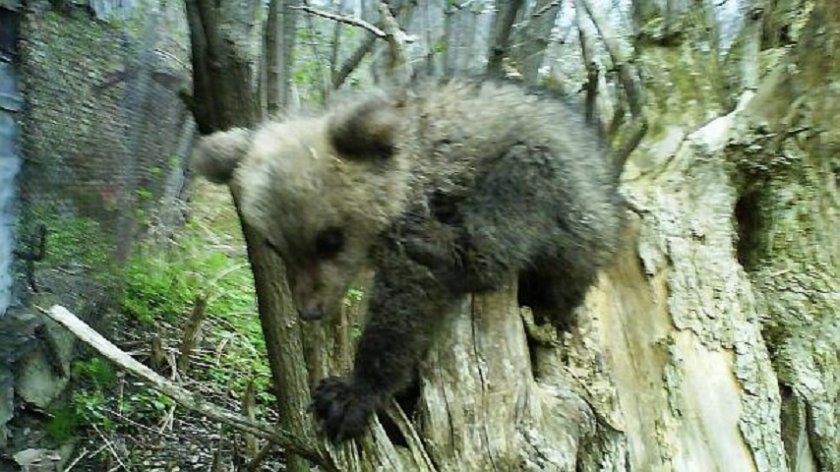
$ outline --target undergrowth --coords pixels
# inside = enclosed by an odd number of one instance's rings
[[[270,374],[257,309],[253,281],[236,215],[225,190],[198,184],[194,192],[190,218],[176,234],[166,238],[150,237],[148,242],[139,246],[124,268],[124,290],[120,303],[125,324],[115,333],[117,343],[143,361],[149,364],[153,343],[162,346],[166,359],[158,371],[178,380],[187,388],[210,400],[238,411],[248,383],[253,383],[257,394],[257,416],[271,418],[274,398],[270,391]],[[109,361],[95,357],[74,363],[71,373],[75,387],[71,398],[61,407],[54,409],[48,431],[53,440],[63,442],[86,432],[92,437],[119,439],[127,446],[121,463],[132,470],[157,470],[144,454],[151,454],[151,448],[140,443],[161,439],[161,433],[172,432],[174,422],[190,430],[189,435],[204,442],[195,446],[206,449],[208,433],[202,419],[189,419],[191,413],[177,408],[171,400],[140,383],[117,372]],[[177,372],[175,359],[179,356],[184,326],[198,298],[207,299],[200,343],[191,351],[189,372]],[[89,458],[103,460],[120,452],[108,446]],[[175,448],[170,453],[180,463],[179,434],[165,440]],[[158,450],[154,458],[165,455]],[[163,471],[170,465],[161,465]]]
[[[222,386],[241,392],[253,377],[260,392],[267,387],[270,374],[265,357],[265,346],[258,317],[253,280],[236,217],[231,204],[217,201],[216,189],[199,188],[192,209],[191,218],[171,240],[162,245],[147,244],[140,247],[128,264],[122,306],[125,313],[147,327],[170,323],[181,326],[199,297],[207,299],[204,344],[218,347],[214,350],[204,349],[196,353],[196,362],[206,367],[193,373]]]

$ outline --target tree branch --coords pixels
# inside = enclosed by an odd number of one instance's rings
[[[612,30],[608,23],[594,7],[591,0],[581,0],[580,2],[598,31],[604,43],[606,49],[618,71],[620,81],[627,96],[631,112],[634,117],[639,117],[641,113],[642,102],[641,95],[641,86],[633,68],[629,62],[630,56],[624,45]]]
[[[350,75],[359,65],[366,55],[370,52],[374,45],[378,36],[369,33],[360,45],[354,51],[333,76],[333,89],[339,89]],[[395,7],[398,16],[402,15],[407,10],[407,6],[410,2],[402,0],[395,3]]]
[[[407,41],[407,35],[402,31],[398,22],[392,14],[388,5],[382,0],[378,0],[377,5],[380,15],[383,28],[386,34],[385,38],[388,43],[391,62],[389,65],[391,73],[396,75],[402,79],[408,79],[411,75],[410,65],[405,45]]]
[[[168,396],[185,408],[217,421],[227,424],[236,429],[267,440],[321,465],[329,470],[335,471],[339,470],[330,458],[310,444],[299,439],[299,437],[277,427],[251,421],[243,416],[198,398],[190,392],[161,376],[120,349],[62,306],[54,305],[48,310],[37,306],[38,310],[67,329],[79,339],[122,368],[148,382],[152,388]]]
[[[351,55],[342,65],[333,77],[333,88],[336,89],[340,88],[352,72],[356,69],[363,59],[371,50],[377,38],[378,37],[370,33],[365,40],[357,47]]]
[[[578,0],[577,8],[583,7],[597,30],[613,63],[618,71],[619,81],[626,95],[633,121],[629,126],[633,127],[619,145],[615,157],[616,172],[620,173],[627,158],[636,149],[648,130],[648,125],[642,109],[643,105],[642,88],[637,70],[633,66],[630,62],[630,53],[627,51],[627,47],[611,29],[608,23],[595,8],[590,0]],[[621,107],[616,107],[616,114],[609,128],[618,131],[623,116],[617,113]],[[590,68],[589,73],[590,81],[594,80],[593,72]],[[590,89],[594,86],[597,91],[597,85],[589,83]],[[579,17],[578,22],[581,29]]]
[[[579,41],[584,65],[587,71],[586,96],[586,116],[587,122],[593,125],[599,125],[599,130],[603,130],[596,115],[597,96],[598,90],[599,73],[600,73],[598,64],[595,59],[594,47],[583,23],[584,19],[582,2],[577,0],[575,11],[576,20],[579,36]]]
[[[625,162],[631,153],[638,147],[648,130],[648,124],[646,120],[642,119],[636,119],[631,122],[630,128],[627,132],[627,137],[623,139],[618,148],[614,154],[615,171],[620,175]]]
[[[352,17],[337,14],[325,11],[308,6],[299,6],[291,8],[301,10],[314,15],[342,23],[362,28],[372,33],[377,37],[384,40],[387,36],[386,32],[374,25],[363,20]]]

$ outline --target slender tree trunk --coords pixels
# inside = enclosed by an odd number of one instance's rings
[[[503,72],[502,67],[503,59],[509,55],[511,34],[513,29],[513,24],[520,11],[524,7],[525,0],[513,0],[508,2],[500,2],[494,21],[493,40],[489,57],[487,70],[489,75],[494,76],[503,76]]]
[[[525,16],[516,34],[518,46],[512,50],[513,54],[519,64],[523,79],[526,83],[533,84],[537,83],[538,76],[540,69],[543,65],[544,54],[549,42],[552,29],[559,10],[559,3],[552,0],[537,0],[530,14]]]
[[[238,14],[253,17],[253,12],[229,11],[214,6],[212,2],[186,1],[192,43],[194,76],[194,115],[199,128],[204,133],[227,129],[235,126],[254,127],[263,113],[251,77],[255,70],[254,63],[247,59],[248,31],[236,28]],[[306,411],[309,402],[305,400],[309,385],[303,365],[299,326],[289,314],[294,312],[285,280],[285,270],[280,260],[265,248],[261,237],[243,222],[242,227],[254,276],[262,325],[273,375],[281,424],[305,436],[312,433]],[[296,471],[309,470],[306,461],[290,454],[287,458],[288,470]],[[272,90],[283,90],[283,85],[272,81],[284,79],[272,78],[274,69],[269,65],[269,98]],[[286,317],[291,323],[280,323]]]
[[[290,104],[291,94],[291,76],[292,56],[296,40],[298,12],[295,8],[301,5],[302,0],[272,0],[269,4],[267,14],[267,21],[264,30],[264,48],[263,52],[267,76],[265,85],[267,98],[267,110],[268,115],[274,115],[283,110]]]

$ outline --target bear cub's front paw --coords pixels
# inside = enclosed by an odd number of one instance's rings
[[[332,442],[339,442],[360,436],[364,431],[375,408],[375,396],[355,386],[348,379],[333,377],[322,380],[313,392],[313,409],[316,417],[321,421],[324,433]]]

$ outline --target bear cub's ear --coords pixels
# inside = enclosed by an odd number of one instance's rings
[[[250,145],[251,130],[236,128],[227,131],[217,132],[201,138],[193,153],[192,160],[192,166],[194,170],[212,182],[222,184],[230,181],[237,166],[247,152]]]
[[[398,105],[384,98],[375,98],[347,108],[331,118],[328,130],[330,140],[340,157],[356,159],[386,159],[394,155],[399,123]]]

